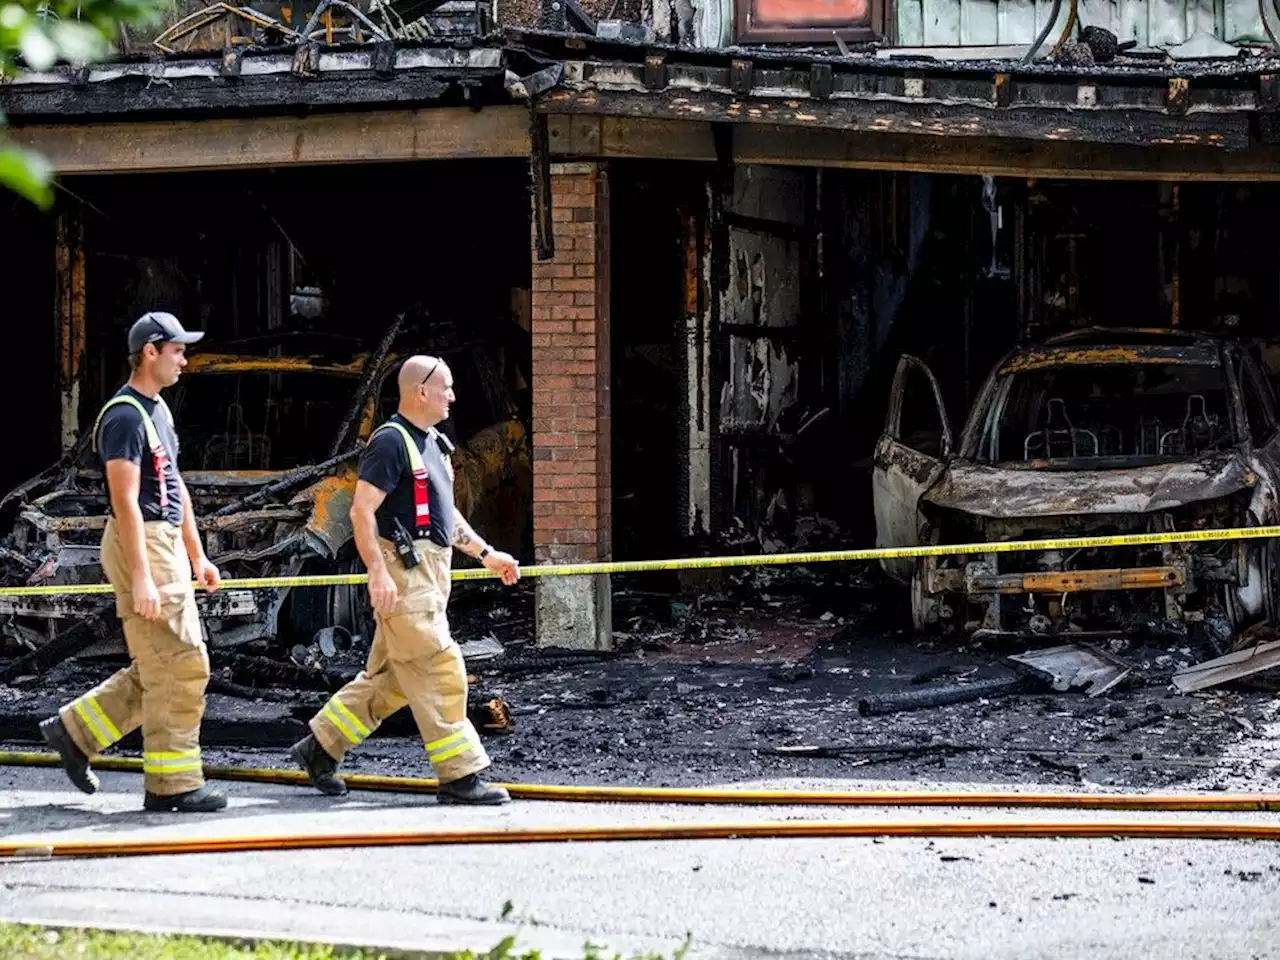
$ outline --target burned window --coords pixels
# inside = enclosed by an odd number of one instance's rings
[[[284,470],[324,461],[355,391],[356,379],[317,372],[276,373],[247,372],[238,374],[186,373],[168,397],[181,443],[179,465],[181,470]]]
[[[943,454],[943,422],[930,380],[920,368],[913,365],[908,371],[904,386],[897,437],[904,446],[932,457],[941,458]]]
[[[1086,469],[1178,460],[1221,450],[1235,444],[1223,367],[1216,365],[1156,364],[1122,365],[1067,365],[1035,368],[1008,374],[997,390],[991,415],[987,419],[981,459],[1002,463],[1030,463]]]

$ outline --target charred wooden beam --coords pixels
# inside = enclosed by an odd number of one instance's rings
[[[551,166],[547,115],[531,111],[530,145],[530,161],[533,184],[533,211],[536,257],[541,261],[552,259],[555,253],[554,230],[552,217]]]
[[[60,174],[111,172],[138,172],[269,167],[278,165],[351,163],[453,158],[529,156],[529,113],[523,107],[493,107],[480,110],[458,108],[319,114],[301,117],[265,116],[204,119],[197,123],[179,121],[12,125],[7,133],[14,142],[42,153]]]
[[[730,94],[672,89],[659,93],[560,89],[546,92],[536,105],[539,112],[568,114],[583,113],[648,119],[701,120],[886,134],[928,135],[943,138],[987,138],[1151,146],[1200,146],[1242,151],[1250,144],[1249,118],[1246,114],[1173,116],[1148,112],[1113,110],[1077,110],[1069,114],[1059,109],[1026,107],[1004,111],[970,104],[911,103],[845,98],[820,101],[810,98],[757,97],[745,101]]]
[[[662,53],[654,53],[646,55],[643,73],[643,81],[647,90],[657,91],[665,89],[667,85],[666,56]]]
[[[73,206],[63,211],[58,217],[56,227],[55,270],[60,404],[61,408],[60,449],[64,454],[74,448],[80,433],[79,416],[81,377],[85,351],[87,324],[85,279],[86,259],[84,240],[84,226],[78,208]]]
[[[364,411],[370,396],[377,387],[382,366],[406,320],[407,312],[401,312],[388,326],[375,349],[366,359],[359,384],[354,392],[347,411],[334,439],[329,452],[330,459],[342,457],[340,452],[351,442],[349,438]]]
[[[787,165],[873,170],[1089,180],[1222,181],[1280,181],[1280,150],[1264,146],[1236,152],[1203,147],[1108,145],[981,138],[958,141],[935,136],[899,135],[852,137],[838,130],[768,127],[745,123],[678,121],[607,116],[591,118],[599,127],[599,156],[607,158],[644,158]],[[586,117],[553,117],[551,123],[566,128]]]
[[[12,661],[0,670],[0,682],[6,682],[27,674],[42,674],[58,664],[76,655],[106,636],[104,615],[109,605],[105,603],[97,613],[85,617],[37,649]]]
[[[276,77],[226,75],[196,84],[182,83],[150,84],[130,77],[115,84],[94,84],[79,90],[61,83],[3,99],[6,113],[16,120],[55,117],[61,118],[124,115],[172,114],[218,110],[278,112],[288,107],[311,106],[374,106],[434,103],[446,98],[460,101],[464,79],[474,82],[481,77],[434,70],[395,74],[393,83],[375,72],[358,77],[345,74],[317,74],[304,83],[283,83]],[[485,80],[496,99],[502,80],[495,74]]]

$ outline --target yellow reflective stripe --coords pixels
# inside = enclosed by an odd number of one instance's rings
[[[424,744],[428,753],[432,753],[436,751],[447,747],[468,736],[468,731],[464,728],[435,741]]]
[[[201,770],[201,756],[199,748],[183,751],[155,752],[143,752],[143,769],[145,773],[154,773],[161,774],[197,771]]]
[[[425,472],[425,465],[420,452],[414,439],[410,433],[402,424],[392,421],[388,421],[375,433],[387,428],[391,428],[399,432],[403,439],[410,462],[411,471],[418,473]]]
[[[83,701],[78,701],[73,704],[73,709],[101,747],[106,748],[114,742],[100,725],[96,717],[91,714]]]
[[[362,737],[368,737],[372,731],[339,700],[335,698],[330,700],[330,704],[341,714]]]
[[[361,735],[357,730],[362,728],[368,730],[350,712],[347,708],[336,700],[331,699],[322,711],[322,715],[341,731],[353,745],[359,745],[368,734]],[[355,724],[349,722],[348,718]]]
[[[473,734],[468,729],[462,729],[446,737],[426,744],[426,750],[430,761],[434,763],[444,761],[475,749],[479,745]]]
[[[439,763],[468,752],[474,749],[477,745],[469,736],[462,743],[455,747],[433,755],[429,755],[429,760],[433,763]]]
[[[83,698],[83,700],[88,706],[101,724],[113,743],[121,739],[122,735],[106,713],[101,707],[95,697],[90,695]]]
[[[107,410],[116,405],[125,404],[133,406],[141,415],[147,442],[152,451],[161,446],[158,433],[150,416],[144,407],[136,398],[124,394],[111,399],[103,406],[94,425],[92,437],[93,447],[95,453],[98,429]]]

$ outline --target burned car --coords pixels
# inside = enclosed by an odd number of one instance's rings
[[[953,439],[936,377],[918,358],[903,356],[895,376],[884,433],[874,453],[873,482],[878,545],[885,546],[1009,541],[1232,528],[1276,524],[1280,455],[1276,401],[1258,350],[1247,343],[1170,330],[1088,329],[1014,350],[996,365],[979,392],[959,440]],[[1268,539],[1073,550],[1053,550],[881,561],[885,572],[910,586],[914,626],[989,634],[1099,636],[1146,631],[1200,632],[1219,650],[1245,625],[1276,616],[1276,546]]]
[[[182,442],[178,463],[190,492],[206,551],[228,579],[362,572],[349,521],[358,454],[378,423],[396,409],[395,372],[402,355],[379,349],[344,361],[294,355],[194,353],[179,383],[166,394]],[[109,506],[103,478],[87,430],[64,459],[0,500],[0,521],[8,532],[0,541],[0,566],[6,586],[103,583],[98,549]],[[370,628],[371,616],[363,586],[297,589],[226,589],[211,595],[196,591],[206,635],[212,646],[232,646],[260,639],[343,647]],[[483,428],[465,431],[454,455],[457,503],[466,512],[504,486],[518,497],[531,495],[531,457],[524,427],[498,389],[470,404]],[[112,612],[111,596],[69,595],[0,598],[0,635],[31,651],[77,621]],[[445,356],[465,377],[467,358]]]

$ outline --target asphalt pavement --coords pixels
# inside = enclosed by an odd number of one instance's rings
[[[690,934],[694,957],[1006,958],[1139,956],[1225,958],[1273,956],[1280,929],[1280,844],[1236,841],[981,839],[809,839],[670,841],[318,850],[4,863],[0,868],[0,919],[268,937],[285,936],[413,950],[489,949],[508,933],[549,957],[580,957],[587,940],[630,956],[645,949],[671,952]],[[797,819],[1026,819],[1046,816],[1038,811],[662,806],[520,801],[498,809],[440,808],[431,797],[354,793],[336,802],[302,788],[231,783],[229,811],[210,816],[148,815],[140,811],[140,779],[130,774],[103,774],[103,791],[90,798],[72,790],[56,770],[0,768],[0,835],[25,841],[366,831]],[[1217,819],[1227,815],[1060,812],[1054,819]],[[851,783],[807,781],[794,786],[847,789]],[[1280,822],[1276,815],[1247,814],[1252,821]]]

